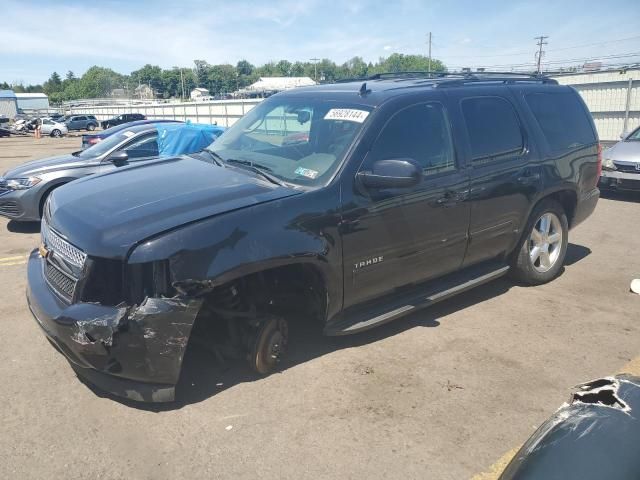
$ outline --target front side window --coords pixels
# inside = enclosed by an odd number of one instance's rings
[[[327,181],[338,167],[355,137],[361,129],[371,110],[368,106],[310,98],[276,96],[262,102],[231,127],[207,148],[225,162],[240,167],[251,167],[261,169],[281,180],[298,185],[315,186]]]
[[[157,133],[137,140],[124,148],[130,159],[149,157],[158,155]]]
[[[123,144],[133,136],[140,132],[133,132],[128,129],[124,129],[111,135],[99,142],[84,150],[74,153],[75,156],[86,159],[90,159],[102,156],[103,155],[122,144]]]
[[[475,97],[462,100],[461,106],[469,137],[472,156],[472,161],[495,160],[506,155],[511,156],[523,150],[523,139],[520,124],[514,108],[506,99],[499,97]]]
[[[411,106],[404,109],[394,115],[385,126],[372,148],[368,161],[372,162],[379,160],[409,158],[422,167],[424,176],[455,169],[455,158],[449,124],[443,105],[435,102]]]
[[[587,115],[576,94],[568,92],[560,93],[535,93],[526,95],[525,98],[543,133],[552,152],[559,152],[594,143],[596,139]]]

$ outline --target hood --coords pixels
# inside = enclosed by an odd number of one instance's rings
[[[127,167],[101,175],[86,177],[56,189],[50,197],[49,205],[50,225],[75,245],[91,256],[124,259],[131,247],[153,236],[188,223],[226,212],[297,194],[296,190],[275,185],[249,172],[234,168],[216,165],[188,156],[183,156]]]
[[[93,162],[93,159],[85,159],[76,157],[71,154],[67,154],[28,162],[20,165],[6,172],[4,178],[14,178],[36,176],[39,174],[44,174],[58,170],[62,170],[85,167],[88,163]]]
[[[636,162],[640,162],[640,141],[620,141],[612,147],[603,152],[603,157],[615,161]]]

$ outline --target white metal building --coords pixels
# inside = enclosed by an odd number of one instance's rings
[[[0,117],[6,117],[12,119],[17,115],[17,101],[15,93],[11,90],[0,90]]]
[[[580,73],[557,75],[551,76],[561,84],[572,86],[580,93],[591,112],[599,134],[600,140],[607,142],[619,141],[622,132],[632,130],[640,125],[640,68],[631,68],[587,73]]]
[[[199,87],[195,88],[191,91],[190,96],[191,100],[197,100],[202,98],[203,97],[209,97],[210,94],[208,89]]]
[[[315,81],[308,77],[260,77],[257,81],[245,88],[246,91],[262,92],[267,91],[279,91],[286,90],[298,87],[316,85]]]
[[[47,110],[49,107],[49,103],[48,96],[43,93],[17,93],[15,94],[17,101],[17,108],[24,110]]]

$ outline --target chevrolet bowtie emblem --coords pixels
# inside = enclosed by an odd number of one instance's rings
[[[39,254],[40,254],[42,258],[46,258],[49,253],[49,252],[44,243],[41,243],[38,250],[39,250]]]

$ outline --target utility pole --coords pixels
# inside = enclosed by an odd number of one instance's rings
[[[182,101],[184,101],[185,97],[185,85],[184,81],[183,72],[182,68],[180,68],[181,85],[182,95]]]
[[[542,73],[542,65],[541,63],[542,57],[544,53],[543,49],[543,45],[547,45],[549,43],[544,41],[545,40],[550,37],[542,35],[538,37],[534,37],[534,39],[539,40],[537,44],[539,48],[538,52],[536,52],[537,60],[537,73],[540,74]]]
[[[317,58],[312,58],[309,60],[314,62],[314,79],[316,82],[317,84],[317,62],[321,59]]]
[[[432,38],[432,34],[430,31],[428,34],[428,73],[431,73],[431,52]]]

